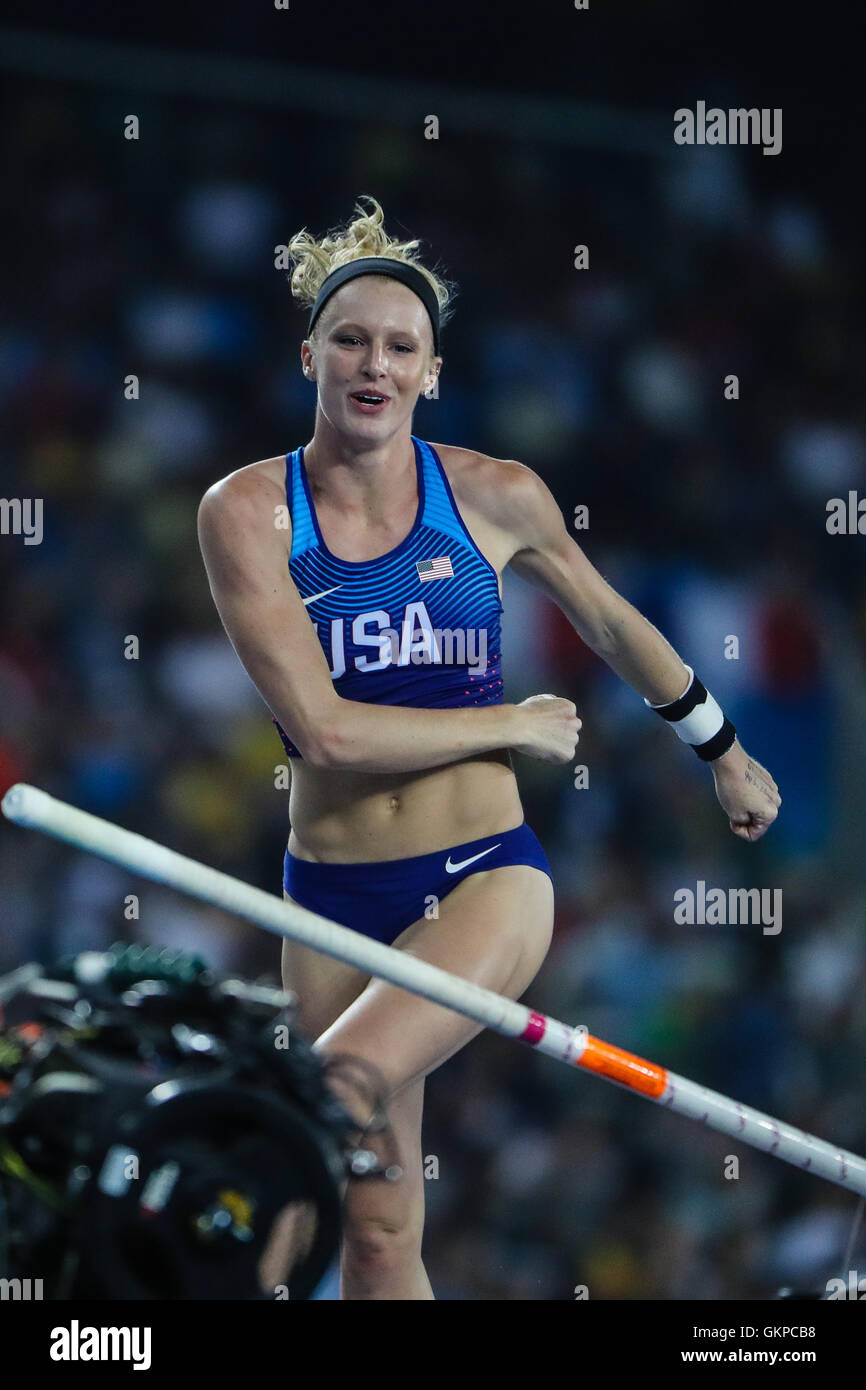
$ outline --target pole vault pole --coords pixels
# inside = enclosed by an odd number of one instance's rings
[[[855,1193],[866,1194],[866,1159],[802,1131],[590,1035],[584,1026],[571,1027],[399,950],[371,940],[347,928],[56,799],[35,787],[19,783],[8,789],[1,806],[7,820],[40,831],[249,920],[276,935],[294,940],[443,1006],[560,1061],[592,1073],[690,1119],[710,1127]]]

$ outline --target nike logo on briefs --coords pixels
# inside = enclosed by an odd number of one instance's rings
[[[334,592],[339,588],[343,586],[341,584],[329,589],[303,599],[304,606],[307,606],[320,599]]]
[[[497,844],[467,859],[456,864],[452,864],[451,859],[449,854],[445,867],[447,873],[451,874],[457,872],[470,865],[491,852],[500,845]]]

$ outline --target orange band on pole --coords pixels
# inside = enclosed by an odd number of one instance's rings
[[[589,1035],[584,1049],[578,1061],[578,1065],[654,1098],[661,1097],[667,1085],[667,1069]]]

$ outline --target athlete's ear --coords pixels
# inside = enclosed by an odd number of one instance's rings
[[[305,376],[311,380],[315,380],[315,367],[313,351],[309,341],[305,339],[301,346],[302,369]]]

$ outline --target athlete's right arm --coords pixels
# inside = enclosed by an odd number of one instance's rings
[[[213,485],[205,494],[198,509],[199,541],[214,602],[231,644],[262,697],[304,759],[312,766],[385,773],[416,771],[448,764],[461,758],[509,747],[548,762],[567,762],[572,757],[580,723],[572,702],[552,697],[535,697],[519,705],[508,704],[441,710],[376,705],[346,700],[337,694],[314,627],[289,573],[288,558],[289,531],[276,523],[285,506],[281,491],[257,468],[242,469]]]

